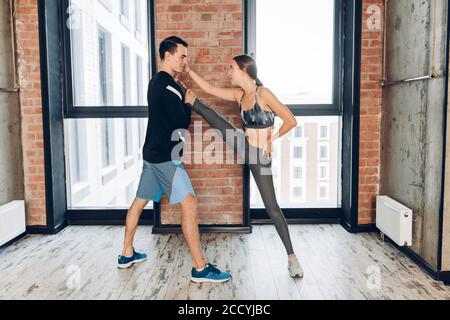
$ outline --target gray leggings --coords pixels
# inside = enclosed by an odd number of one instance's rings
[[[289,255],[294,253],[286,220],[277,202],[274,188],[273,179],[271,172],[271,162],[269,158],[264,155],[262,149],[255,147],[248,143],[244,131],[235,127],[229,122],[215,111],[210,108],[197,99],[192,109],[198,114],[214,129],[215,129],[224,140],[241,158],[249,167],[252,173],[257,186],[259,190],[267,212],[274,223],[277,231],[284,245],[286,250]]]

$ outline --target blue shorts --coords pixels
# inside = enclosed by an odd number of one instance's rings
[[[184,201],[189,194],[191,194],[195,197],[196,195],[194,191],[188,175],[181,161],[176,160],[160,163],[150,163],[144,160],[142,172],[137,192],[136,197],[143,200],[147,200],[157,202],[159,203],[164,193],[169,200],[170,206]]]

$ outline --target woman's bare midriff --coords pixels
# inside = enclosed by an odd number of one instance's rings
[[[261,128],[245,128],[246,137],[250,145],[265,150],[272,152],[271,138],[273,134],[274,126],[266,128],[259,129]],[[259,98],[258,102],[263,110],[267,112],[273,111],[268,107],[263,99]],[[249,104],[246,98],[241,101],[246,103],[244,104]],[[248,109],[243,109],[246,110]]]
[[[248,141],[251,145],[264,150],[269,150],[270,153],[272,149],[271,140],[271,138],[273,134],[273,127],[274,129],[273,125],[272,127],[260,129],[250,128],[246,128],[245,130],[246,136]]]

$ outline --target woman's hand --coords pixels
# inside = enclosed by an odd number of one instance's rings
[[[185,95],[185,103],[190,105],[193,106],[197,98],[197,94],[196,96],[195,92],[190,89],[188,89]]]
[[[189,66],[188,65],[187,63],[184,67],[184,73],[185,71],[188,75],[191,70]]]
[[[266,146],[261,149],[263,149],[263,153],[270,159],[272,158],[272,147],[273,149],[272,143],[273,145],[272,141],[268,141],[267,145]]]
[[[235,102],[240,101],[238,100],[242,96],[243,90],[236,88],[219,88],[212,85],[205,80],[200,76],[186,64],[184,67],[184,70],[195,83],[205,92],[209,94],[225,100]]]

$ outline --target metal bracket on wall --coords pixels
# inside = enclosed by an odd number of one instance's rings
[[[19,90],[19,88],[0,88],[0,92],[4,92],[11,93],[18,92]]]
[[[431,73],[427,75],[416,77],[412,77],[400,80],[391,81],[387,80],[385,76],[386,72],[386,34],[387,9],[389,0],[385,0],[384,11],[384,25],[383,48],[383,74],[381,84],[382,87],[385,87],[402,83],[417,81],[427,80],[440,78],[444,76],[444,72],[439,72],[436,70],[435,63],[436,36],[437,10],[437,0],[434,0],[434,11],[433,13],[434,17],[434,21],[432,37],[432,62]]]
[[[394,81],[382,80],[381,85],[384,87],[393,85],[397,84],[402,83],[417,81],[439,78],[443,76],[440,72],[439,74],[436,70],[433,70],[433,72],[431,74],[419,77],[416,77],[399,80]]]

